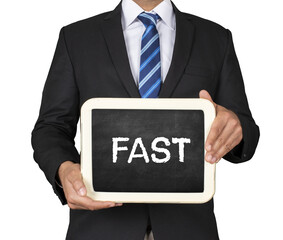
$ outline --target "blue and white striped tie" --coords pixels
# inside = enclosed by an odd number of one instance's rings
[[[161,69],[160,54],[160,50],[159,35],[157,31],[156,26],[157,21],[160,17],[157,15],[143,12],[137,17],[145,25],[146,29],[142,37],[141,46],[140,72],[139,75],[139,91],[142,98],[156,98],[158,97],[161,85]]]

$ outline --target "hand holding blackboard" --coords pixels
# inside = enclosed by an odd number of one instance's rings
[[[109,202],[96,201],[92,199],[87,196],[87,192],[83,182],[80,169],[80,165],[76,163],[70,161],[66,161],[60,165],[58,172],[59,179],[56,181],[59,181],[63,188],[64,192],[68,205],[72,209],[96,210],[103,209],[122,205],[113,202]]]
[[[215,115],[214,107],[209,101],[201,99],[113,99],[90,99],[83,105],[81,115],[82,151],[81,157],[82,173],[89,197],[97,200],[121,202],[146,202],[179,203],[192,203],[208,201],[214,195],[214,183],[215,165],[207,163],[204,159],[205,152],[204,143]]]
[[[214,106],[216,110],[216,117],[213,123],[210,131],[207,138],[205,147],[207,152],[205,158],[208,162],[212,163],[216,163],[225,155],[241,142],[243,135],[241,124],[239,119],[235,113],[229,110],[224,107],[217,104],[213,101],[210,95],[206,90],[202,90],[199,95],[201,98],[209,100]]]

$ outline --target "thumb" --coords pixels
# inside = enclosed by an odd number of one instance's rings
[[[85,185],[84,184],[82,180],[80,179],[78,179],[73,182],[73,186],[77,193],[81,196],[85,196],[87,192],[86,191]]]
[[[74,168],[69,177],[69,180],[72,184],[75,191],[81,196],[85,196],[87,192],[85,186],[83,182],[81,173],[79,169],[80,168]]]
[[[205,90],[201,90],[199,93],[199,96],[200,98],[208,100],[213,103],[213,104],[216,108],[216,105],[213,100],[209,93]]]

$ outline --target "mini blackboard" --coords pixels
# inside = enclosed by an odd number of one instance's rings
[[[82,107],[81,112],[81,168],[84,181],[87,188],[88,196],[96,200],[123,202],[164,203],[201,203],[210,200],[214,193],[214,186],[215,164],[211,164],[204,161],[205,150],[204,146],[205,140],[215,115],[215,109],[209,101],[202,99],[170,99],[96,98],[88,100]]]

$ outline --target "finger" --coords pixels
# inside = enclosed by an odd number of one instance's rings
[[[220,161],[220,159],[233,149],[238,143],[237,142],[237,138],[233,138],[235,139],[228,139],[230,140],[221,146],[221,147],[215,154],[214,152],[214,157],[212,161],[216,162],[216,163]]]
[[[95,201],[88,197],[82,197],[78,196],[76,199],[72,199],[74,200],[74,203],[71,203],[81,208],[91,210],[98,210],[103,209],[110,208],[118,206],[121,206],[121,204],[116,204],[115,202],[105,201]]]
[[[209,151],[211,150],[214,139],[216,139],[221,132],[222,131],[220,122],[219,124],[217,123],[219,119],[216,118],[213,123],[210,131],[206,141],[205,147],[207,151]],[[202,89],[199,93],[199,96],[200,98],[209,100],[214,106],[217,114],[218,109],[219,109],[217,104],[215,103],[214,102],[212,98],[208,92],[209,91],[203,90]]]
[[[90,210],[88,208],[80,206],[81,205],[78,205],[68,202],[68,205],[70,209],[72,209],[76,210],[74,209],[79,210]]]
[[[216,102],[215,104],[212,98],[209,93],[205,90],[201,90],[199,93],[199,97],[203,99],[207,99],[208,100],[214,104],[214,107],[216,107]]]
[[[89,207],[90,210],[97,210],[109,208],[115,207],[122,206],[122,204],[120,204],[113,202],[95,201],[91,200]]]
[[[216,117],[213,122],[211,128],[209,132],[206,140],[205,147],[208,152],[212,150],[213,148],[213,146],[216,140],[220,135],[225,127],[225,123],[224,119],[220,118],[221,117]]]
[[[226,124],[221,132],[216,138],[214,141],[212,146],[208,154],[212,155],[212,158],[216,156],[214,156],[224,145],[225,147],[225,142],[226,144],[229,140],[230,139],[234,139],[233,133],[233,129]]]
[[[236,127],[234,131],[232,136],[228,140],[224,147],[224,149],[222,149],[222,153],[220,150],[221,157],[222,157],[232,150],[235,147],[240,143],[243,137],[242,130],[243,129],[239,126],[237,127]]]
[[[86,190],[85,186],[83,182],[81,173],[78,167],[77,169],[73,169],[68,176],[68,180],[72,185],[74,189],[77,193],[78,195],[82,196],[86,196],[87,191]]]
[[[99,206],[96,205],[95,207],[89,206],[88,207],[75,204],[71,203],[68,203],[68,205],[71,209],[84,210],[97,210],[101,209],[110,208],[109,205],[109,203],[107,207]],[[117,207],[121,206],[124,204],[120,203],[115,203],[110,206]],[[116,206],[113,206],[114,205]]]

